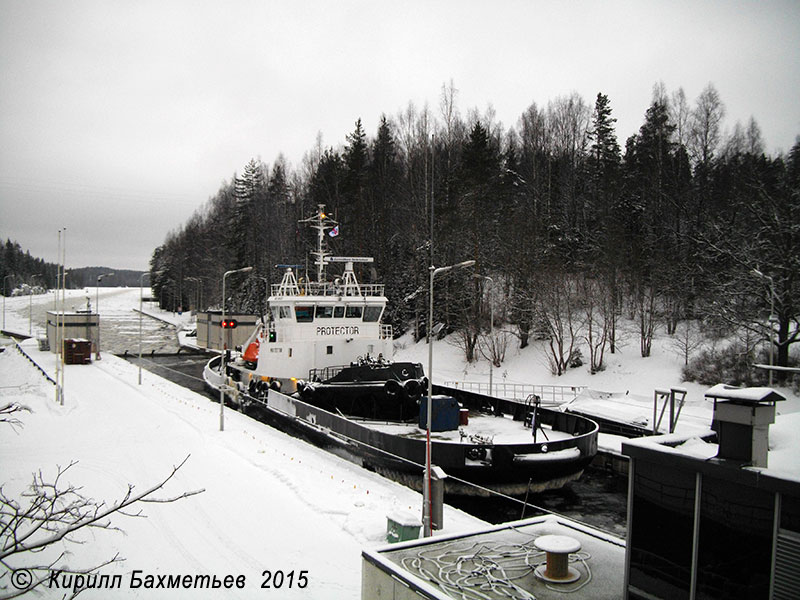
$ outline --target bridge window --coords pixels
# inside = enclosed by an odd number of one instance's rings
[[[362,318],[362,306],[358,306],[348,305],[346,308],[346,312],[345,317],[348,318]]]
[[[316,311],[315,318],[331,318],[333,315],[333,306],[328,306],[319,305],[316,307]]]
[[[314,306],[296,306],[295,309],[296,318],[297,322],[313,322],[314,314]]]
[[[383,308],[382,306],[367,306],[364,308],[363,319],[364,322],[377,322],[380,318]]]
[[[283,319],[286,318],[290,318],[291,314],[290,307],[288,306],[280,306],[278,307],[279,311],[279,318]]]
[[[334,307],[334,318],[340,318],[344,317],[345,307],[343,306],[339,305]]]

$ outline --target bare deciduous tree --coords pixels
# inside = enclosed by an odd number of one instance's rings
[[[78,531],[96,529],[122,531],[111,523],[111,517],[117,514],[132,517],[145,516],[136,505],[140,503],[169,503],[198,494],[205,490],[185,492],[173,497],[165,498],[154,497],[188,460],[188,455],[181,463],[173,467],[171,473],[158,483],[138,493],[131,483],[122,498],[110,504],[84,496],[82,489],[64,481],[65,475],[77,462],[73,461],[65,467],[58,466],[54,480],[46,479],[41,470],[33,475],[33,479],[27,491],[22,494],[20,500],[9,497],[0,486],[0,563],[7,571],[0,579],[0,599],[14,598],[43,584],[50,577],[52,570],[65,574],[86,575],[94,573],[105,566],[123,560],[118,554],[107,560],[84,568],[67,566],[65,551],[45,559],[44,549],[55,549],[60,541],[78,543],[73,537]],[[26,569],[32,576],[30,585],[22,590],[8,589],[6,576],[10,571]],[[82,590],[74,589],[72,598]]]
[[[481,335],[478,341],[478,349],[481,355],[492,363],[494,367],[500,367],[505,358],[509,340],[513,334],[507,331],[498,329]]]
[[[541,291],[537,304],[537,314],[539,319],[547,328],[549,339],[545,351],[552,373],[556,375],[564,374],[576,352],[576,344],[583,330],[584,322],[581,317],[578,302],[579,298],[578,287],[574,279],[567,274],[561,273],[554,273],[541,282]]]
[[[23,412],[31,412],[30,408],[24,405],[22,405],[16,402],[10,402],[0,408],[0,423],[8,423],[15,431],[17,427],[21,427],[24,425],[22,421],[15,416],[16,413]]]
[[[682,359],[683,357],[685,366],[689,364],[689,360],[694,352],[703,346],[704,341],[697,323],[692,321],[687,320],[677,327],[675,334],[671,342],[671,346]]]
[[[586,333],[584,337],[588,347],[590,360],[590,373],[594,374],[604,369],[604,354],[609,342],[610,334],[615,323],[615,313],[610,295],[599,280],[586,277],[581,284],[581,290],[584,300],[584,313],[586,321]]]
[[[721,139],[721,124],[725,114],[725,109],[719,94],[713,84],[709,83],[704,89],[698,98],[695,108],[692,112],[691,118],[690,142],[689,147],[691,155],[695,162],[707,167]]]

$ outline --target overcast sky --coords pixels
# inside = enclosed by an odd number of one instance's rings
[[[154,249],[253,157],[271,164],[281,152],[296,167],[321,131],[325,147],[341,145],[359,117],[372,138],[381,115],[394,116],[412,100],[419,108],[427,102],[437,116],[442,85],[453,79],[462,116],[474,107],[482,114],[490,104],[505,127],[516,126],[520,114],[535,101],[539,106],[575,91],[591,104],[599,91],[610,96],[620,144],[640,127],[656,81],[663,81],[669,93],[682,86],[691,105],[708,82],[713,82],[726,106],[725,128],[756,118],[769,153],[788,152],[800,130],[800,1],[593,2],[489,1],[225,1],[0,0],[0,237],[15,240],[34,255],[55,263],[59,229],[66,227],[67,267],[98,266],[145,269]]]

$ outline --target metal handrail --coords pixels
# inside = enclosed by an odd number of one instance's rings
[[[540,397],[544,405],[559,405],[573,400],[584,390],[589,386],[581,385],[577,386],[501,383],[494,382],[490,391],[488,383],[480,382],[469,382],[445,381],[445,386],[504,399],[524,401],[532,394]]]
[[[385,295],[385,284],[358,284],[357,288],[360,292],[360,294],[353,293],[353,287],[345,288],[344,284],[333,282],[307,282],[298,284],[300,296],[327,296],[347,298],[356,297],[379,297]],[[287,286],[280,284],[271,284],[271,296],[296,296],[293,290],[287,290]]]

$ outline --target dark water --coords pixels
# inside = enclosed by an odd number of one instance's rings
[[[626,534],[627,502],[627,478],[601,469],[590,468],[586,470],[579,480],[572,482],[557,490],[529,494],[526,507],[519,501],[502,497],[475,497],[448,495],[445,502],[488,522],[497,524],[551,512],[576,520],[623,538]],[[179,355],[144,357],[143,367],[173,382],[203,394],[202,370],[209,356],[177,354]],[[139,357],[129,357],[135,365]]]
[[[446,498],[448,503],[488,522],[497,524],[547,513],[554,513],[573,519],[623,538],[626,533],[627,505],[627,478],[605,470],[589,468],[583,474],[579,480],[568,483],[562,488],[528,495],[527,504],[523,504],[524,497],[514,500],[501,497],[486,498],[480,497],[455,496]]]
[[[153,356],[143,355],[142,362],[142,368],[152,372],[162,377],[198,393],[205,393],[205,388],[202,378],[202,371],[209,359],[209,355],[180,353],[172,355],[159,355]],[[123,356],[136,366],[139,362],[138,355],[134,356]]]

